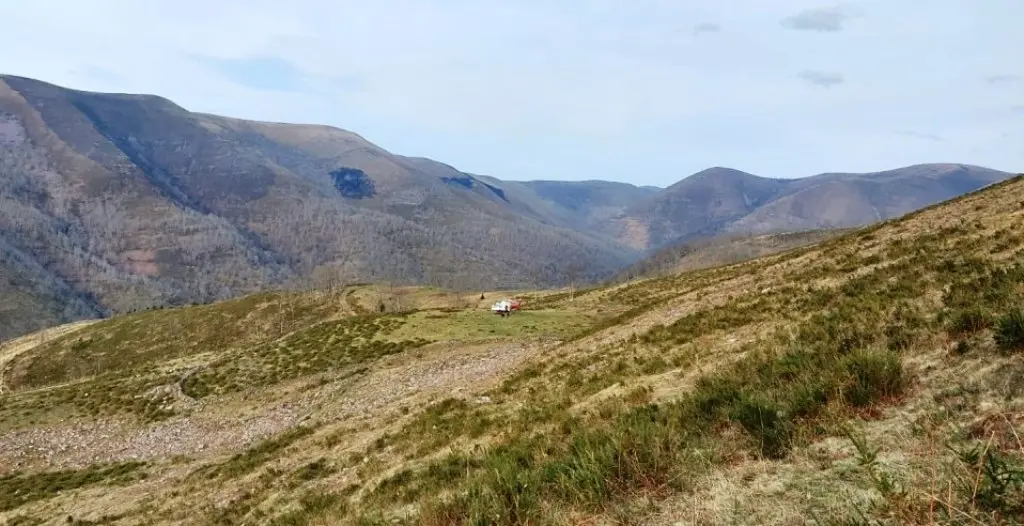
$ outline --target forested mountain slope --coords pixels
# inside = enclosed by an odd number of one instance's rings
[[[631,260],[630,251],[606,239],[574,230],[527,203],[511,203],[501,189],[435,162],[394,156],[350,132],[328,127],[259,123],[191,113],[159,97],[78,92],[27,79],[2,76],[0,84],[0,244],[9,280],[3,291],[30,310],[65,320],[97,312],[117,312],[157,305],[203,302],[302,280],[390,281],[474,288],[556,284],[566,279],[559,263],[568,260],[580,262],[588,276],[606,275]],[[66,312],[53,312],[44,297],[81,299]],[[5,320],[0,335],[20,332],[23,322]]]
[[[964,165],[925,165],[876,174],[830,174],[795,180],[766,179],[724,168],[707,169],[663,190],[609,182],[508,181],[467,173],[435,160],[394,155],[352,132],[325,126],[256,122],[191,112],[157,96],[81,92],[22,77],[0,76],[0,323],[0,340],[57,323],[160,306],[204,303],[268,289],[359,282],[435,285],[467,290],[508,287],[545,287],[607,278],[656,249],[700,237],[855,226],[895,216],[1004,178],[1009,174]]]

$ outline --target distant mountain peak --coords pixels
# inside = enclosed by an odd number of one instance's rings
[[[732,175],[753,175],[737,169],[721,166],[713,166],[700,171],[690,176],[709,176]]]
[[[830,227],[853,227],[899,216],[912,211],[980,188],[1009,177],[1009,173],[958,163],[921,164],[875,173],[827,173],[804,178],[784,179],[765,178],[727,167],[715,166],[686,177],[617,217],[607,228],[625,243],[635,247],[651,249],[694,238],[710,236],[725,232],[765,232],[779,230],[806,230]]]
[[[692,185],[698,183],[725,184],[736,184],[745,181],[777,181],[732,168],[720,166],[715,166],[700,171],[684,178],[668,188]]]
[[[727,192],[729,188],[739,189],[744,186],[754,185],[763,186],[777,186],[781,180],[765,178],[735,169],[726,167],[716,166],[698,172],[684,178],[665,189],[663,193],[668,195],[700,189],[704,191],[716,188]]]

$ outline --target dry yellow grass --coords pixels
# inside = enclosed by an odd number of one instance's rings
[[[0,347],[0,394],[4,394],[6,390],[4,381],[7,365],[21,354],[32,350],[41,345],[93,324],[99,320],[83,320],[43,330],[5,342]]]

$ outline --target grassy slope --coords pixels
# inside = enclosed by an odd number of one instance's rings
[[[0,447],[0,459],[17,458],[22,467],[0,479],[5,489],[30,497],[0,502],[0,518],[63,520],[64,515],[126,524],[183,521],[214,524],[254,523],[597,524],[668,524],[801,523],[814,517],[830,524],[1011,523],[1024,513],[1024,316],[1020,313],[1024,292],[1024,180],[1019,178],[909,216],[816,245],[738,264],[587,291],[533,295],[519,316],[501,320],[479,310],[491,300],[409,289],[396,300],[394,291],[366,288],[332,294],[247,299],[196,309],[147,313],[103,322],[19,356],[8,369],[7,384],[15,389],[0,405],[0,432],[9,443],[75,423],[114,417],[126,431],[207,420],[225,428],[242,425],[243,416],[283,405],[301,410],[255,440],[147,456],[140,468],[114,452],[97,465],[79,459],[68,468],[57,455],[17,455]],[[135,397],[166,385],[179,386],[184,396],[172,400]],[[400,306],[413,312],[369,314],[379,304]]]
[[[846,230],[819,230],[749,236],[719,236],[706,239],[693,241],[660,249],[650,256],[620,271],[611,281],[615,282],[638,278],[660,277],[719,266],[728,265],[762,257],[825,241],[843,234]]]

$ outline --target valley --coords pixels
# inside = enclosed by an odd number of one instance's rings
[[[865,174],[831,173],[775,180],[719,166],[681,178],[667,189],[604,181],[507,180],[463,172],[442,162],[392,153],[351,131],[328,126],[257,122],[190,111],[156,95],[84,92],[23,77],[0,75],[0,339],[11,339],[46,327],[161,307],[206,304],[270,290],[299,290],[357,283],[385,283],[452,288],[468,293],[507,288],[546,288],[606,280],[661,249],[719,236],[740,237],[858,227],[898,216],[1008,178],[1009,173],[963,164],[924,164]]]

